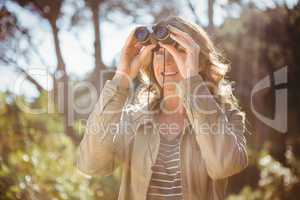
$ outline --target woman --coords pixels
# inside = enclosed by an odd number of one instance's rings
[[[121,164],[123,171],[118,199],[126,200],[161,199],[209,200],[224,199],[228,177],[238,173],[246,167],[248,162],[244,135],[244,114],[235,106],[234,97],[224,79],[228,66],[222,62],[206,32],[199,26],[188,22],[178,17],[171,17],[164,21],[171,33],[171,37],[177,45],[158,43],[142,47],[134,36],[135,30],[131,32],[123,48],[117,72],[112,80],[107,81],[103,89],[99,100],[89,118],[87,124],[86,132],[79,148],[77,163],[78,168],[83,172],[90,175],[106,175],[112,173],[115,168]],[[130,86],[132,82],[139,74],[148,80],[148,85],[140,90],[132,91]],[[138,101],[130,101],[130,96],[134,97]]]

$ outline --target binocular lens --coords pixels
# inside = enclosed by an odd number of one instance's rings
[[[169,30],[164,26],[156,26],[153,31],[154,31],[155,36],[158,40],[162,40],[166,38],[169,34]]]
[[[140,27],[135,31],[135,35],[136,39],[140,42],[143,42],[147,40],[150,33],[149,32],[147,28],[145,27]]]
[[[164,24],[157,24],[151,27],[153,32],[146,26],[141,26],[136,29],[134,35],[137,40],[143,45],[148,45],[154,42],[155,41],[159,41],[168,44],[174,43],[174,41],[168,36],[170,36],[170,32],[166,25]]]

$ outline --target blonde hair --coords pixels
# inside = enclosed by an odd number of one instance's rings
[[[199,60],[200,75],[203,77],[204,81],[208,82],[213,87],[208,89],[216,96],[218,96],[218,100],[226,101],[227,103],[234,104],[238,106],[236,98],[232,94],[231,84],[225,80],[225,76],[231,66],[226,62],[225,56],[224,58],[221,53],[218,52],[213,43],[209,37],[206,31],[200,26],[191,22],[189,22],[180,17],[176,16],[172,16],[159,22],[171,25],[189,34],[193,39],[200,47]],[[153,64],[153,54],[151,59],[144,63],[140,75],[140,79],[145,85],[140,89],[138,94],[137,99],[145,99],[146,87],[152,94],[153,92],[151,103],[161,97],[161,89],[155,78],[150,79],[154,77]]]

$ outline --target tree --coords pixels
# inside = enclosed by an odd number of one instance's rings
[[[226,19],[223,25],[217,29],[216,36],[217,34],[216,43],[222,43],[223,51],[228,54],[231,59],[231,70],[229,76],[236,81],[236,86],[235,91],[242,105],[247,114],[247,128],[251,130],[252,135],[247,135],[250,157],[250,166],[242,173],[232,178],[233,184],[232,191],[237,192],[243,189],[241,196],[261,195],[257,199],[273,199],[275,196],[281,199],[293,199],[291,192],[299,194],[299,179],[294,177],[299,177],[299,167],[297,167],[299,160],[299,135],[295,134],[299,131],[299,126],[296,122],[300,119],[299,112],[298,95],[296,95],[297,81],[300,75],[297,71],[297,67],[299,62],[299,38],[295,35],[299,35],[299,13],[300,3],[291,9],[284,4],[277,7],[264,10],[251,6],[244,7],[239,18],[230,18]],[[281,133],[261,122],[253,113],[250,107],[250,97],[251,91],[257,82],[267,76],[270,78],[270,87],[264,89],[254,96],[254,105],[256,110],[269,118],[274,118],[275,112],[275,92],[279,89],[287,89],[289,102],[288,115],[288,129],[286,133]],[[288,65],[288,84],[275,85],[273,72]],[[273,166],[278,166],[278,170],[273,170]],[[286,183],[287,179],[296,181]],[[247,185],[248,188],[243,188]]]
[[[45,0],[12,0],[17,3],[23,7],[28,9],[40,15],[43,19],[47,20],[51,27],[54,44],[55,49],[55,53],[57,61],[57,67],[53,77],[54,77],[54,83],[53,87],[54,91],[54,96],[57,101],[58,106],[59,110],[63,112],[64,126],[64,130],[65,134],[71,138],[74,143],[79,143],[79,138],[74,131],[74,129],[70,125],[69,114],[70,112],[68,100],[69,92],[69,77],[66,70],[66,66],[62,54],[59,38],[59,28],[57,25],[57,21],[61,15],[61,9],[64,1],[60,0],[55,0],[51,1]],[[57,99],[58,90],[62,90],[64,94],[63,98]]]
[[[39,92],[43,92],[44,88],[29,74],[23,69],[18,62],[12,55],[13,54],[21,53],[19,48],[19,44],[22,37],[23,37],[27,38],[30,43],[30,38],[28,37],[28,33],[26,29],[22,28],[18,23],[17,19],[13,13],[12,13],[3,5],[0,9],[0,40],[1,46],[0,57],[0,62],[1,62],[6,65],[11,64],[14,66],[16,71],[23,74],[27,80],[33,84]],[[28,51],[24,50],[26,51],[22,51],[22,53],[24,57],[28,56]],[[9,50],[13,50],[14,51],[9,51]]]
[[[95,40],[94,45],[94,49],[95,65],[94,70],[92,74],[92,80],[94,84],[96,87],[98,93],[100,93],[100,81],[101,77],[100,76],[101,70],[105,69],[106,67],[104,63],[103,63],[101,50],[100,31],[100,19],[99,13],[101,4],[105,1],[101,0],[85,0],[86,4],[92,12],[92,17],[94,32],[94,36]]]

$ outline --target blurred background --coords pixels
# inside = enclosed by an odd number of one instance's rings
[[[101,83],[112,76],[105,72],[111,72],[116,66],[121,49],[130,31],[137,25],[153,23],[170,15],[178,15],[204,27],[220,51],[227,56],[232,67],[227,77],[234,82],[235,93],[243,110],[247,113],[247,129],[248,149],[250,160],[249,167],[241,173],[230,178],[228,200],[298,199],[300,195],[300,182],[299,178],[300,168],[300,101],[299,92],[300,86],[297,82],[300,78],[300,2],[296,0],[172,0],[166,1],[144,0],[6,0],[0,0],[0,199],[31,199],[56,200],[65,199],[110,200],[117,199],[120,177],[122,169],[118,168],[113,175],[105,177],[88,177],[78,172],[74,165],[75,151],[83,135],[86,119],[95,101],[90,90],[101,91]]]

